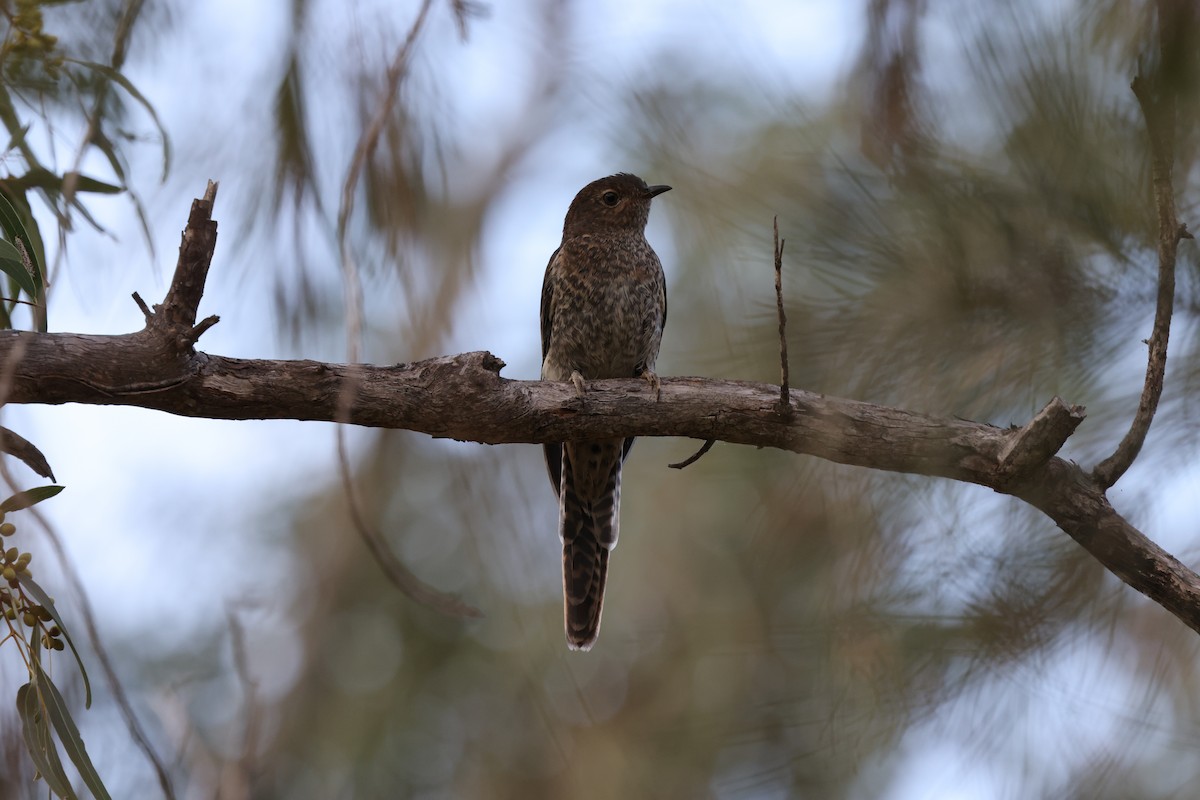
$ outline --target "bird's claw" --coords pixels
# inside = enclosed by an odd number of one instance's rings
[[[658,402],[661,398],[661,385],[660,380],[654,372],[646,369],[642,374],[642,376],[649,384],[655,396],[655,401]]]
[[[573,370],[570,377],[570,381],[574,386],[578,397],[582,398],[585,394],[584,380],[581,374],[577,370]]]

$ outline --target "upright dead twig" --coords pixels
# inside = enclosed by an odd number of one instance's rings
[[[779,409],[781,414],[791,414],[789,379],[789,366],[787,350],[786,329],[786,316],[783,303],[782,284],[782,257],[785,240],[779,239],[778,219],[776,215],[773,220],[775,288],[777,308],[781,366],[781,379]]]
[[[792,413],[790,400],[789,373],[786,334],[786,316],[784,308],[782,290],[782,256],[785,240],[779,239],[778,220],[777,215],[773,220],[773,251],[775,275],[775,288],[780,348],[781,370],[781,381],[778,408],[780,414],[788,418]],[[667,464],[670,469],[682,469],[696,462],[710,450],[715,443],[715,439],[707,439],[698,451],[683,461]]]

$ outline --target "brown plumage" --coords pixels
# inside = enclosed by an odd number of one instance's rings
[[[622,173],[589,183],[576,195],[565,218],[562,242],[547,265],[541,298],[542,380],[571,381],[582,395],[585,380],[644,376],[656,392],[659,382],[653,371],[667,314],[665,280],[659,260],[644,235],[652,198],[671,188],[667,186],[650,186],[634,175]],[[618,539],[621,465],[633,442],[632,438],[544,445],[550,480],[559,499],[559,530],[563,548],[564,611],[567,642],[572,649],[589,650],[598,635],[609,556]]]

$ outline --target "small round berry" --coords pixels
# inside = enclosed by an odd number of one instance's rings
[[[12,536],[16,531],[16,527],[11,523],[6,522],[0,525],[0,536]]]

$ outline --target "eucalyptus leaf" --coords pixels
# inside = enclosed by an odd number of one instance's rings
[[[79,772],[84,783],[98,800],[112,800],[86,751],[86,747],[70,712],[69,707],[48,674],[43,670],[39,659],[32,659],[32,665],[34,669],[36,685],[45,704],[46,714],[66,753]]]
[[[0,452],[6,453],[19,459],[40,476],[54,481],[53,472],[44,454],[34,445],[26,439],[8,428],[0,426]]]
[[[104,182],[81,174],[76,173],[76,191],[103,194],[118,194],[124,191],[122,187]]]
[[[165,179],[169,170],[171,154],[169,137],[153,106],[149,101],[136,87],[132,82],[119,71],[110,66],[95,62],[67,58],[66,61],[92,70],[101,74],[119,85],[145,109],[156,127],[162,141],[163,157],[162,177]]]
[[[57,196],[62,194],[65,183],[73,175],[75,180],[75,191],[108,194],[117,194],[124,191],[123,187],[104,182],[77,172],[69,172],[61,176],[48,169],[40,167],[27,171],[24,175],[9,179],[9,185],[22,190],[38,188]]]
[[[90,708],[92,700],[92,694],[89,679],[83,662],[71,638],[67,627],[63,619],[57,610],[52,600],[42,587],[32,578],[18,573],[17,579],[26,593],[49,612],[53,620],[58,626],[79,667],[85,690],[85,708]]]
[[[31,760],[50,790],[59,797],[71,800],[76,797],[72,790],[70,782],[64,771],[45,716],[43,715],[38,691],[32,683],[27,683],[18,689],[16,698],[18,715],[22,723],[22,733]]]
[[[37,487],[14,494],[0,504],[0,510],[6,513],[25,509],[59,494],[65,487],[58,485],[46,485],[48,486]]]

